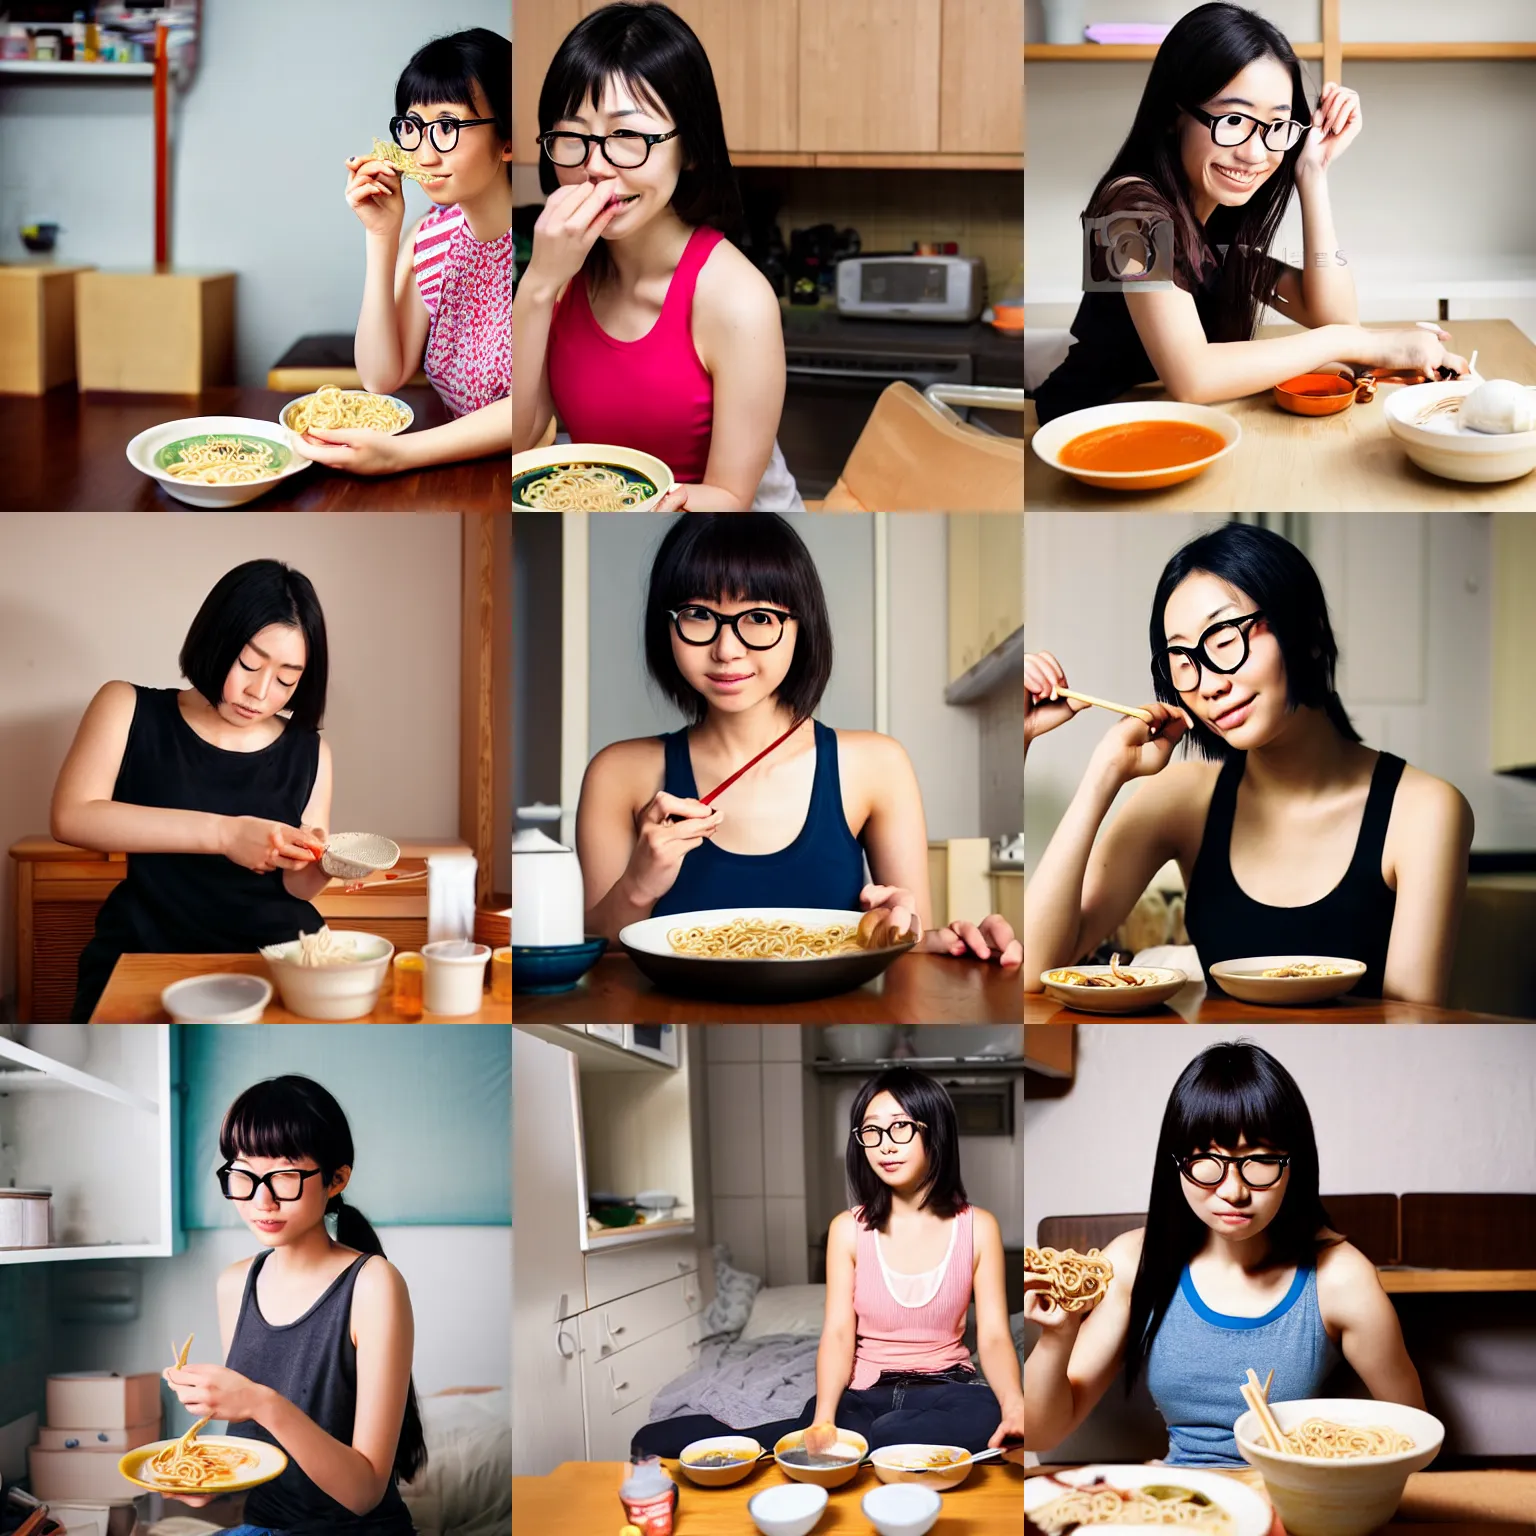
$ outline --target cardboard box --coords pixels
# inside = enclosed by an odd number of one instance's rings
[[[77,378],[82,390],[183,394],[198,394],[208,387],[234,383],[235,273],[140,273],[91,271],[79,275],[76,292]]]
[[[40,395],[59,385],[73,381],[76,374],[76,277],[91,268],[40,263],[0,264],[0,394]]]
[[[153,1372],[124,1376],[107,1372],[82,1372],[50,1375],[46,1383],[46,1415],[49,1428],[78,1429],[123,1429],[161,1419],[160,1374]]]
[[[126,1451],[161,1439],[160,1422],[158,1418],[135,1426],[93,1429],[68,1429],[48,1426],[39,1429],[39,1446],[46,1450],[113,1451],[120,1456]]]
[[[121,1475],[118,1464],[122,1453],[116,1451],[52,1450],[34,1447],[29,1452],[31,1492],[47,1504],[75,1502],[91,1504],[131,1501],[142,1491]]]

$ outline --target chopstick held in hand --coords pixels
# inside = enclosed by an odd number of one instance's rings
[[[1051,699],[1067,698],[1141,720],[1148,725],[1152,725],[1152,715],[1146,709],[1124,705],[1058,686],[1052,686]]]

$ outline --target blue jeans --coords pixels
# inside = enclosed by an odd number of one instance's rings
[[[884,1372],[872,1387],[844,1392],[834,1415],[838,1426],[861,1434],[874,1450],[887,1445],[917,1442],[959,1445],[974,1453],[982,1452],[1001,1421],[1000,1404],[982,1376],[967,1364],[938,1373]],[[798,1416],[753,1427],[732,1427],[709,1415],[686,1415],[645,1425],[633,1437],[631,1452],[676,1458],[687,1444],[700,1438],[736,1434],[749,1435],[769,1450],[782,1435],[809,1427],[813,1420],[816,1399],[813,1394]]]

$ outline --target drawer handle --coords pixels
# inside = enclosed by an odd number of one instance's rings
[[[687,1273],[692,1267],[688,1261],[680,1259],[676,1261],[678,1269],[680,1273]]]
[[[574,1343],[569,1337],[565,1329],[557,1327],[556,1334],[556,1343],[557,1351],[562,1359],[569,1360],[573,1359],[577,1352]],[[572,1347],[568,1353],[565,1347],[569,1339]]]
[[[612,1382],[612,1389],[615,1393],[627,1390],[629,1389],[629,1384],[626,1380],[622,1382]]]
[[[604,1316],[605,1325],[610,1334],[617,1335],[626,1332],[626,1327],[622,1325],[616,1327],[612,1325],[609,1314],[605,1313]]]

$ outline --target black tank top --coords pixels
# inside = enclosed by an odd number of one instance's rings
[[[251,1263],[226,1367],[278,1392],[336,1440],[351,1446],[356,1406],[356,1348],[350,1337],[351,1305],[357,1277],[370,1255],[360,1255],[297,1321],[277,1327],[263,1319],[256,1296],[257,1278],[271,1250],[263,1250]],[[393,1478],[376,1508],[359,1517],[318,1488],[289,1454],[288,1466],[277,1479],[259,1486],[248,1495],[243,1518],[247,1523],[289,1536],[414,1536],[415,1528]],[[270,1432],[251,1420],[229,1424],[229,1434],[279,1444]]]
[[[1247,759],[1237,752],[1222,766],[1209,808],[1186,899],[1186,927],[1208,977],[1212,963],[1251,956],[1288,953],[1333,955],[1362,961],[1368,969],[1350,995],[1380,998],[1396,898],[1381,876],[1383,848],[1395,793],[1405,765],[1404,759],[1381,751],[1373,771],[1364,813],[1350,865],[1340,882],[1319,901],[1299,907],[1274,907],[1252,900],[1237,884],[1230,865],[1230,845],[1236,799]]]

